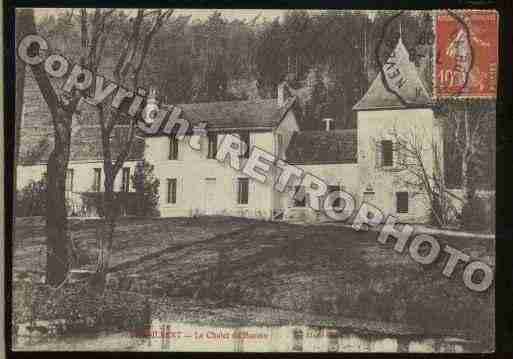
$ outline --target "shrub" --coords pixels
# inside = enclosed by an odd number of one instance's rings
[[[31,180],[21,191],[17,191],[16,196],[16,216],[20,217],[37,216],[41,216],[45,214],[46,210],[46,203],[47,181],[46,176],[43,176],[42,180],[36,181]]]
[[[53,334],[82,334],[88,332],[95,332],[106,329],[123,330],[139,330],[149,325],[151,320],[151,311],[150,304],[145,296],[137,293],[107,290],[103,293],[91,291],[81,283],[74,285],[66,285],[56,291],[48,285],[40,285],[27,281],[15,283],[14,292],[16,301],[13,302],[14,325],[33,320],[48,320],[50,324],[62,322],[62,327]]]
[[[486,202],[491,200],[484,199],[474,196],[468,203],[463,206],[461,218],[463,228],[468,230],[475,231],[482,231],[486,230],[490,231],[494,225],[493,221],[494,211],[487,210],[487,204]]]
[[[139,196],[140,200],[136,210],[138,216],[159,216],[158,206],[159,198],[159,187],[160,183],[154,174],[154,166],[149,163],[145,160],[137,163],[134,173],[132,176],[132,184],[133,188]]]
[[[114,195],[114,199],[116,215],[137,215],[137,209],[139,205],[139,200],[140,196],[138,193],[128,192],[116,192]],[[104,198],[104,192],[83,192],[81,195],[84,212],[90,215],[94,212],[100,217],[104,216],[103,204]]]

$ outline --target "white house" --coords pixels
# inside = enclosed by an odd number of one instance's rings
[[[156,174],[161,179],[160,209],[163,216],[188,216],[198,214],[213,214],[268,218],[320,220],[322,215],[307,206],[308,198],[298,201],[289,193],[281,194],[272,189],[274,181],[262,184],[216,161],[213,156],[211,142],[221,143],[223,136],[229,133],[241,135],[250,146],[257,146],[325,181],[330,191],[341,189],[352,194],[358,206],[364,201],[374,205],[386,213],[395,215],[404,221],[423,222],[429,219],[429,207],[424,194],[405,185],[405,173],[397,167],[397,156],[391,131],[396,130],[398,134],[416,131],[424,138],[441,144],[441,131],[430,107],[430,99],[403,44],[400,39],[395,50],[383,67],[386,84],[379,74],[363,97],[353,108],[357,113],[357,130],[329,130],[329,122],[325,131],[301,131],[296,120],[294,98],[288,98],[284,86],[279,87],[278,100],[224,102],[180,105],[183,117],[194,125],[203,121],[208,123],[208,136],[204,137],[200,153],[190,148],[187,140],[179,142],[176,150],[173,146],[174,139],[164,134],[146,138],[145,158],[155,165]],[[433,156],[430,145],[425,147],[424,165],[430,174],[433,170]]]
[[[414,64],[409,59],[409,55],[400,38],[389,59],[383,64],[383,71],[379,73],[367,92],[353,108],[357,113],[359,193],[364,201],[370,202],[387,213],[396,215],[403,221],[424,222],[428,220],[429,212],[427,199],[420,189],[405,185],[410,179],[405,171],[401,171],[398,167],[400,152],[396,150],[394,133],[411,140],[412,132],[416,138],[423,140],[423,150],[422,160],[428,174],[432,176],[434,168],[432,144],[436,143],[439,149],[443,149],[442,125],[435,118],[432,110],[430,98],[418,74]]]
[[[226,134],[236,134],[251,147],[256,146],[281,158],[292,137],[299,129],[294,111],[295,98],[285,99],[283,95],[285,89],[281,86],[278,100],[239,101],[187,104],[179,105],[182,117],[193,126],[206,121],[208,131],[207,136],[198,136],[202,148],[199,152],[189,146],[192,135],[187,135],[185,139],[179,140],[161,133],[146,138],[146,146],[145,159],[154,165],[156,175],[160,180],[160,211],[162,216],[225,215],[273,219],[273,211],[281,207],[277,195],[270,185],[258,183],[242,173],[216,161],[217,149]],[[249,150],[240,157],[249,157]]]
[[[66,178],[66,196],[69,202],[69,215],[97,215],[96,211],[91,208],[86,214],[82,205],[81,194],[85,192],[103,192],[105,176],[101,151],[101,142],[100,131],[97,126],[78,127],[73,133],[70,149],[70,158]],[[17,188],[20,189],[24,187],[31,181],[41,180],[47,171],[47,163],[52,147],[50,143],[38,156],[36,163],[17,165]],[[144,141],[136,140],[132,152],[115,179],[114,186],[115,191],[130,192],[134,191],[131,181],[131,177],[134,173],[137,162],[143,158]],[[117,129],[126,133],[126,129]],[[114,157],[117,151],[113,151]]]
[[[365,201],[374,205],[386,213],[398,216],[402,221],[423,222],[428,219],[429,209],[424,194],[405,185],[405,173],[397,167],[398,155],[390,132],[394,129],[399,133],[414,131],[427,140],[441,144],[441,131],[430,107],[430,98],[422,83],[403,43],[400,39],[398,44],[367,92],[353,108],[357,113],[357,128],[353,130],[331,130],[327,120],[326,131],[302,131],[297,121],[298,107],[296,99],[290,95],[284,83],[279,87],[277,99],[204,103],[176,105],[181,109],[181,117],[194,126],[202,122],[207,122],[207,136],[188,133],[182,141],[160,131],[145,138],[144,158],[155,166],[155,175],[160,179],[160,197],[159,208],[162,216],[226,215],[270,219],[297,219],[320,220],[322,216],[307,205],[308,197],[304,200],[296,200],[288,193],[279,193],[273,189],[274,178],[279,174],[273,172],[271,181],[262,184],[216,160],[216,150],[226,134],[236,134],[251,147],[256,146],[293,165],[325,181],[330,191],[342,189],[353,195],[357,206]],[[70,167],[78,179],[73,190],[82,191],[95,182],[97,161],[82,162],[73,155]],[[44,167],[22,166],[18,170],[19,176],[18,189],[29,179],[37,177]],[[430,174],[433,170],[433,155],[428,145],[423,158],[425,167]],[[188,145],[191,140],[200,140],[201,150],[197,151]],[[132,161],[125,166],[131,169],[136,162]],[[295,186],[290,192],[301,189]],[[123,187],[122,177],[119,186]],[[248,152],[241,157],[248,157]]]

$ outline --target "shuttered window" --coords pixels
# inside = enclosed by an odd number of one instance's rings
[[[94,168],[93,188],[93,191],[99,192],[101,188],[101,168]]]
[[[238,181],[238,190],[237,203],[240,204],[248,204],[249,196],[249,179],[247,178],[239,178]]]
[[[241,146],[241,157],[245,158],[249,158],[250,150],[250,145],[251,147],[250,140],[250,133],[248,132],[242,132],[239,134],[239,138],[240,138],[242,142],[246,143],[246,151],[244,152],[242,152],[243,148]]]
[[[305,191],[303,186],[296,186],[295,188],[294,203],[294,207],[305,207],[306,205],[306,194],[304,193]],[[298,198],[302,196],[302,198]]]
[[[328,193],[335,192],[339,192],[340,190],[340,186],[338,185],[329,185],[328,188]],[[340,200],[341,202],[340,196],[333,201],[333,207],[340,207]]]
[[[74,170],[72,169],[68,169],[66,175],[66,179],[65,190],[69,192],[72,192],[73,190],[73,184]]]
[[[130,168],[126,167],[122,169],[122,176],[121,191],[124,192],[129,192],[130,174]]]
[[[171,136],[169,140],[169,160],[177,160],[178,158],[178,141],[175,137]]]
[[[277,152],[277,157],[281,158],[283,156],[281,155],[283,148],[283,135],[281,134],[277,134],[277,149],[276,154]]]
[[[215,133],[209,133],[208,136],[208,153],[207,158],[211,159],[215,159],[217,154],[217,134]]]
[[[167,180],[167,203],[171,204],[175,204],[176,203],[177,191],[177,182],[176,178],[170,178],[168,179]]]
[[[382,142],[381,140],[382,161],[382,166],[393,166],[393,142],[389,140],[383,140]]]
[[[396,195],[396,201],[397,213],[408,213],[409,209],[409,203],[408,192],[397,192]]]

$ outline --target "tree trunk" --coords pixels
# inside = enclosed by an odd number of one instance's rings
[[[69,157],[73,107],[77,105],[79,97],[75,99],[68,109],[62,108],[60,102],[44,69],[43,64],[30,66],[36,82],[52,116],[54,135],[54,148],[49,158],[47,166],[47,200],[46,223],[47,247],[46,280],[51,285],[58,285],[65,279],[69,268],[71,250],[66,236],[67,228],[67,219],[65,190],[66,174]],[[19,21],[28,33],[37,33],[34,18],[33,9],[23,9],[16,13]]]
[[[462,161],[461,177],[461,179],[464,205],[469,203],[473,196],[472,186],[470,185],[469,180],[469,161],[466,155],[464,153]]]
[[[114,181],[112,178],[111,171],[106,171],[105,187],[103,208],[104,212],[105,220],[103,225],[103,229],[100,240],[99,257],[96,270],[96,273],[93,278],[93,284],[98,291],[102,291],[105,289],[106,277],[108,270],[112,253],[113,237],[115,229],[116,219],[116,207],[115,209],[116,202],[114,196]]]
[[[22,123],[22,117],[24,96],[25,78],[26,64],[16,56],[15,65],[16,74],[15,85],[15,161],[19,161],[20,134]],[[31,13],[23,10],[16,10],[16,31],[15,36],[16,50],[19,43],[30,31]]]
[[[68,163],[69,143],[69,136],[63,144],[61,141],[55,141],[55,146],[49,158],[47,168],[48,173],[47,196],[46,228],[47,240],[47,259],[46,274],[47,282],[51,285],[58,285],[64,280],[68,272],[70,263],[69,259],[71,254],[66,235],[67,231],[67,217],[65,191],[66,172]]]
[[[22,124],[22,118],[24,97],[25,75],[25,64],[21,60],[17,59],[16,64],[15,97],[16,97],[15,104],[15,162],[18,166],[19,157],[20,139]]]

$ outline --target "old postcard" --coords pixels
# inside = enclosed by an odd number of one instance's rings
[[[13,351],[321,352],[490,352],[495,350],[495,140],[499,14],[493,10],[367,10],[63,9],[25,8],[16,10],[16,158],[14,237],[12,247],[12,297],[10,336]]]

